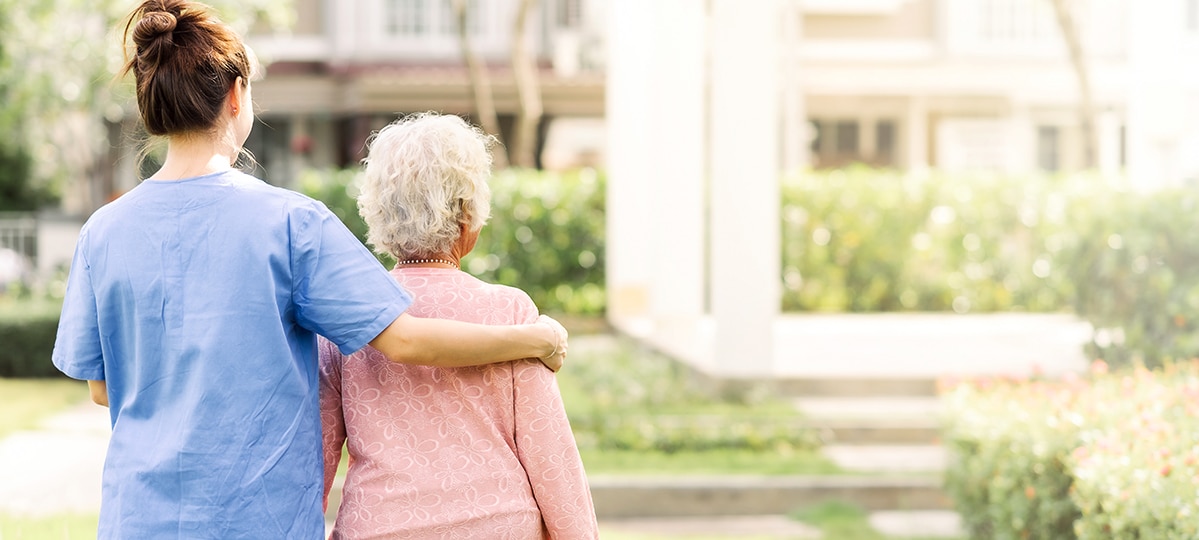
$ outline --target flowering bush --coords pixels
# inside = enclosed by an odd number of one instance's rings
[[[1199,482],[1199,366],[1177,364],[1152,372],[1142,368],[1123,374],[1108,373],[1106,363],[1096,361],[1091,379],[1068,378],[1060,381],[979,380],[955,385],[944,393],[947,402],[946,439],[952,458],[945,482],[973,538],[1071,538],[1092,539],[1125,538],[1199,538],[1199,506],[1195,503]]]

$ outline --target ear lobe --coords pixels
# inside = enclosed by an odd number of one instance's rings
[[[241,77],[238,77],[234,82],[230,90],[228,99],[231,107],[232,113],[236,116],[243,106],[241,93],[245,83]]]

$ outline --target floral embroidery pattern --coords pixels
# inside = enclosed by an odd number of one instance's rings
[[[345,444],[351,458],[332,538],[427,538],[598,539],[598,530],[588,485],[553,373],[536,361],[526,360],[473,368],[446,369],[391,363],[369,347],[345,357],[329,342],[320,340],[320,374],[326,498]],[[485,283],[465,273],[450,269],[402,268],[391,273],[415,298],[408,312],[414,316],[447,318],[483,324],[520,324],[534,321],[539,313],[526,294],[516,289]]]

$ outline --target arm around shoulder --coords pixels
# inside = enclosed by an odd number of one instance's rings
[[[565,357],[567,337],[565,329],[553,319],[543,316],[537,323],[506,326],[485,325],[440,319],[419,318],[404,313],[369,343],[393,362],[444,367],[460,367],[482,365],[528,358],[539,358],[553,371],[559,370]]]

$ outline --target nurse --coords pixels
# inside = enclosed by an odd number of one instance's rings
[[[147,132],[167,138],[167,154],[162,168],[122,197],[97,211],[82,228],[71,269],[52,361],[66,375],[88,381],[95,402],[110,406],[112,435],[103,474],[99,538],[323,538],[321,431],[318,403],[316,336],[322,334],[347,355],[369,344],[392,361],[435,366],[464,366],[538,357],[555,371],[566,355],[565,331],[552,318],[518,326],[488,326],[413,317],[405,313],[412,299],[323,204],[239,172],[233,168],[253,123],[251,84],[256,63],[240,38],[200,4],[184,0],[147,0],[130,15],[125,27],[126,47],[131,39],[134,53],[124,68],[135,76],[138,107]]]

